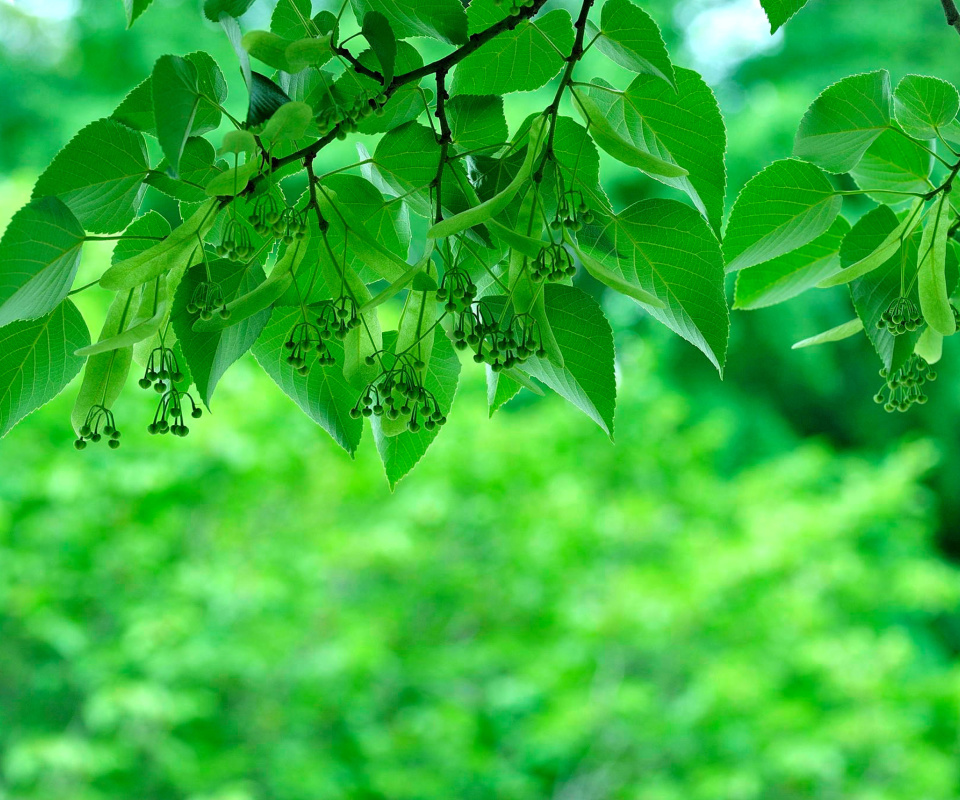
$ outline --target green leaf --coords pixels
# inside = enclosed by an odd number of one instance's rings
[[[172,197],[186,203],[203,203],[207,198],[205,188],[211,180],[221,173],[220,167],[215,164],[216,154],[211,144],[205,139],[198,137],[191,137],[187,142],[181,157],[179,179],[173,178],[165,172],[168,166],[165,159],[147,177],[145,182]]]
[[[197,69],[191,62],[177,56],[162,56],[155,65],[152,77],[152,87],[154,103],[154,117],[156,121],[159,142],[169,163],[171,172],[176,176],[183,150],[190,135],[201,99],[199,92]]]
[[[153,79],[152,74],[128,94],[110,117],[135,130],[155,136],[157,135],[156,118],[154,110]],[[195,52],[182,57],[197,69],[198,90],[211,101],[222,104],[227,96],[227,86],[222,74],[213,59],[206,52]],[[198,136],[216,129],[221,122],[221,111],[211,102],[204,100],[199,104],[189,135]]]
[[[557,75],[564,64],[562,53],[568,53],[573,45],[574,35],[571,17],[567,11],[558,9],[545,14],[535,22],[523,20],[515,28],[496,37],[465,58],[456,68],[452,84],[452,94],[495,95],[538,89]],[[493,0],[473,0],[467,12],[475,15],[484,6],[493,5]]]
[[[722,372],[725,361],[729,328],[729,318],[724,292],[723,264],[719,244],[702,217],[693,209],[677,200],[649,199],[635,204],[608,218],[600,218],[578,232],[579,247],[624,280],[654,295],[666,306],[661,309],[646,306],[648,313],[695,346]]]
[[[897,121],[908,135],[918,139],[935,139],[941,128],[954,121],[960,108],[960,95],[954,85],[938,78],[916,75],[907,75],[899,82],[894,93],[894,110]]]
[[[891,119],[891,93],[890,74],[885,70],[847,77],[825,89],[809,108],[802,120],[794,143],[794,155],[834,173],[846,172],[852,169],[879,135],[889,127]]]
[[[791,349],[800,349],[813,346],[840,341],[851,337],[862,331],[864,328],[863,322],[858,317],[821,333],[802,340],[795,343]]]
[[[837,217],[829,229],[819,237],[797,249],[746,270],[737,273],[734,308],[745,310],[759,309],[784,302],[815,286],[823,280],[837,273],[840,269],[840,247],[851,226],[843,217]]]
[[[303,321],[301,308],[278,309],[274,310],[272,317],[251,349],[254,357],[267,374],[274,380],[284,393],[294,401],[304,413],[318,424],[345,450],[352,455],[361,441],[363,421],[350,418],[349,411],[356,401],[358,392],[345,379],[342,372],[343,344],[332,338],[327,344],[337,361],[335,365],[323,367],[315,363],[307,376],[302,376],[286,360],[289,353],[283,346],[294,326]],[[313,311],[308,306],[308,314]]]
[[[894,373],[906,362],[921,334],[919,330],[894,336],[888,330],[877,327],[881,316],[901,294],[901,287],[905,285],[908,290],[905,296],[918,306],[919,302],[915,281],[901,281],[901,275],[907,266],[911,272],[917,261],[919,236],[911,235],[902,248],[898,247],[879,267],[849,284],[855,310],[884,367]],[[879,206],[861,217],[844,239],[840,253],[841,263],[846,269],[861,261],[876,250],[901,223],[897,216],[888,206]]]
[[[128,30],[147,9],[151,4],[153,0],[123,0],[123,2],[126,18],[127,26]]]
[[[204,5],[204,12],[206,16],[210,21],[217,22],[222,14],[234,17],[241,17],[253,4],[254,0],[205,0]]]
[[[252,72],[248,110],[246,121],[247,127],[257,127],[270,118],[284,104],[291,102],[290,97],[275,83],[265,76],[257,72]]]
[[[850,172],[858,186],[869,191],[867,196],[881,204],[891,204],[908,201],[912,198],[907,194],[898,199],[892,192],[924,194],[932,188],[929,178],[934,164],[933,155],[916,142],[895,129],[887,129],[875,140],[859,162]]]
[[[142,181],[149,170],[146,147],[142,135],[112,120],[100,119],[83,128],[60,152],[39,178],[34,189],[33,197],[57,196],[67,205],[86,230],[99,233],[114,233],[123,229],[133,220],[145,189]]]
[[[79,223],[63,202],[53,196],[34,200],[15,214],[0,242],[0,326],[21,319],[32,319],[48,314],[65,298],[71,287],[78,267],[85,234]]]
[[[393,80],[397,54],[397,41],[386,16],[375,9],[364,14],[362,25],[362,32],[378,60],[384,84],[388,84]]]
[[[724,156],[726,145],[725,125],[712,91],[696,72],[678,68],[676,72],[676,92],[661,79],[646,75],[638,76],[624,93],[615,93],[597,88],[586,90],[608,123],[621,138],[654,157],[678,166],[687,174],[671,176],[662,171],[649,171],[652,177],[687,194],[716,231],[720,230],[726,183]],[[605,146],[597,139],[598,146]]]
[[[432,430],[421,428],[417,433],[406,431],[395,436],[384,436],[378,417],[371,417],[376,446],[384,466],[386,476],[392,489],[421,459],[440,431],[439,427]],[[446,336],[437,336],[432,357],[424,378],[424,388],[433,393],[443,414],[449,415],[459,382],[460,362],[452,345]],[[396,343],[395,334],[384,336],[384,348],[392,351]]]
[[[638,168],[655,178],[680,178],[688,175],[687,170],[671,162],[650,154],[630,141],[630,132],[626,130],[621,134],[614,125],[623,121],[622,117],[610,113],[616,106],[615,96],[600,92],[595,95],[585,88],[574,89],[575,105],[586,123],[594,140],[599,147],[623,163]],[[602,97],[610,98],[611,102],[601,104],[594,101]]]
[[[197,314],[187,312],[187,307],[201,283],[208,282],[207,266],[197,265],[188,271],[181,282],[174,299],[171,322],[201,398],[208,409],[217,384],[228,368],[253,346],[270,320],[271,310],[267,308],[222,330],[207,333],[195,332],[192,326]],[[208,262],[210,282],[216,284],[225,302],[237,296],[248,293],[264,282],[265,276],[260,266],[254,262],[244,265],[221,259],[213,259]]]
[[[317,30],[311,19],[312,13],[312,0],[278,0],[271,18],[270,29],[273,33],[290,40],[294,40],[313,35]]]
[[[290,102],[280,107],[273,115],[264,128],[263,135],[272,145],[277,143],[294,141],[303,137],[313,120],[313,112],[310,106],[303,102]]]
[[[432,219],[436,213],[432,199],[432,184],[437,174],[440,155],[440,149],[435,135],[431,129],[415,122],[411,122],[387,132],[378,142],[374,155],[375,170],[365,170],[366,175],[378,174],[383,184],[398,195],[403,195],[407,206],[417,214]],[[461,185],[467,181],[462,164],[456,162],[443,169],[442,196],[445,215],[455,214],[471,206]]]
[[[948,237],[952,215],[952,210],[947,195],[941,195],[940,199],[930,210],[924,223],[920,245],[918,273],[918,292],[922,314],[926,322],[935,330],[945,336],[953,335],[956,331],[956,324],[952,308],[950,304],[946,276],[946,264]]]
[[[600,34],[595,43],[597,49],[620,66],[638,73],[654,75],[666,81],[676,88],[674,69],[658,26],[648,14],[630,0],[606,0],[601,10]]]
[[[508,374],[516,370],[494,372],[488,363],[486,367],[488,415],[491,419],[495,412],[516,396],[522,388],[521,384]]]
[[[188,268],[190,259],[200,247],[200,241],[210,230],[216,220],[218,201],[212,198],[199,207],[191,216],[175,229],[165,239],[146,250],[111,266],[101,277],[100,286],[105,289],[114,290],[129,289],[141,285],[166,272]]]
[[[563,367],[559,367],[547,359],[529,358],[523,365],[523,370],[541,381],[578,408],[599,425],[613,439],[616,387],[614,364],[614,346],[612,330],[599,304],[582,290],[560,284],[550,284],[543,287],[546,313],[558,345],[563,355]]]
[[[771,26],[771,34],[776,32],[783,25],[799,10],[806,4],[807,0],[759,0],[766,14]]]
[[[47,315],[30,321],[18,321],[0,328],[0,439],[4,436],[22,419],[58,395],[79,372],[85,360],[74,355],[75,351],[89,343],[89,334],[82,316],[71,301],[66,299]]]
[[[503,101],[501,97],[478,95],[460,95],[451,98],[445,107],[451,129],[452,138],[455,145],[463,151],[470,151],[485,147],[505,144],[509,136],[509,132],[504,113]]]
[[[728,272],[751,267],[795,250],[817,238],[828,230],[841,210],[842,202],[825,173],[815,165],[791,159],[774,162],[746,184],[734,204],[723,239],[723,250]]]
[[[878,242],[874,250],[866,254],[858,261],[848,264],[837,274],[820,282],[818,286],[822,288],[827,288],[848,283],[853,280],[867,274],[881,266],[900,250],[903,242],[911,236],[922,218],[920,211],[923,205],[923,201],[918,199],[896,227],[883,240]]]
[[[353,0],[352,4],[357,20],[363,20],[372,11],[378,12],[384,15],[396,37],[405,38],[424,36],[435,38],[453,45],[466,44],[468,20],[461,0],[430,0],[426,3],[421,0]]]

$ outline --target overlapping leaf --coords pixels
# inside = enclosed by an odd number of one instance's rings
[[[143,180],[149,169],[145,144],[142,135],[112,120],[104,119],[93,122],[82,129],[60,152],[39,178],[34,189],[34,197],[58,196],[73,213],[86,230],[98,233],[114,233],[123,229],[132,221],[140,204],[144,190]]]
[[[663,308],[647,307],[648,313],[700,349],[721,372],[725,361],[729,325],[729,318],[723,290],[723,266],[719,244],[701,216],[690,207],[678,201],[655,199],[634,204],[618,214],[584,227],[578,236],[581,248],[627,282],[634,284],[658,298],[664,304]]]
[[[85,360],[75,355],[75,351],[89,344],[89,334],[81,314],[68,298],[46,315],[33,320],[19,321],[0,327],[0,437],[4,436],[22,419],[58,395],[79,372]]]
[[[824,172],[812,164],[789,159],[774,162],[747,183],[736,200],[724,235],[723,248],[727,271],[733,271],[748,268],[793,251],[817,238],[828,230],[840,212],[842,202]]]
[[[79,223],[63,202],[54,197],[45,197],[34,200],[14,215],[0,243],[0,326],[22,319],[32,319],[48,314],[65,298],[71,287],[78,267],[85,234]]]

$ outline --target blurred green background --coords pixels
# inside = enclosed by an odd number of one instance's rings
[[[451,422],[416,470],[391,495],[370,440],[352,462],[248,360],[223,380],[213,411],[186,441],[155,440],[131,422],[120,451],[73,451],[68,418],[75,387],[22,423],[0,446],[0,800],[307,800],[333,798],[517,798],[668,800],[947,800],[960,796],[960,527],[959,374],[952,340],[928,405],[906,415],[888,416],[872,402],[879,364],[864,340],[793,353],[790,343],[846,319],[848,300],[838,291],[760,312],[734,313],[732,349],[723,382],[699,354],[623,302],[604,297],[620,349],[616,445],[559,398],[523,395],[487,421],[482,372],[466,368]],[[677,62],[706,74],[728,119],[730,195],[767,162],[789,155],[798,118],[820,89],[849,73],[882,67],[960,80],[960,44],[935,0],[816,0],[772,38],[757,0],[649,0]],[[36,175],[79,127],[110,112],[160,54],[209,49],[234,77],[228,47],[215,27],[199,20],[197,0],[161,0],[127,33],[119,0],[0,0],[0,229],[28,196]],[[658,185],[605,161],[605,179],[620,206],[658,191]],[[133,390],[118,403],[118,419],[145,420],[149,401]],[[265,28],[272,3],[260,2],[244,22]],[[91,251],[84,269],[95,275],[110,252]],[[509,105],[519,115],[538,100],[518,95]]]

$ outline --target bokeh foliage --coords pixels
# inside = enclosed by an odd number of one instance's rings
[[[0,798],[22,800],[152,797],[215,800],[316,797],[813,798],[945,798],[957,793],[958,577],[934,546],[954,541],[960,454],[953,428],[960,382],[945,370],[930,406],[892,420],[875,406],[876,358],[863,344],[841,343],[835,351],[790,352],[789,343],[844,320],[846,309],[819,298],[736,316],[724,383],[701,358],[622,304],[606,304],[623,347],[616,445],[561,402],[522,396],[488,423],[479,379],[462,388],[459,413],[413,477],[390,496],[369,440],[352,462],[272,389],[254,364],[242,365],[224,384],[212,417],[184,447],[135,435],[119,453],[71,451],[68,397],[41,410],[4,440],[0,467]],[[157,0],[150,24],[126,32],[116,4],[89,0],[63,29],[22,19],[40,38],[4,39],[0,51],[2,220],[18,207],[40,167],[86,122],[106,115],[162,53],[208,49],[228,64],[229,50],[214,28],[196,25],[195,3]],[[715,86],[730,131],[729,184],[738,187],[766,163],[789,155],[798,118],[824,85],[852,72],[887,67],[895,77],[922,71],[958,82],[957,48],[935,2],[876,0],[865,14],[858,3],[819,0],[792,21],[774,48],[740,64]],[[688,20],[725,3],[648,2],[681,66]],[[620,204],[658,193],[657,186],[603,161]]]

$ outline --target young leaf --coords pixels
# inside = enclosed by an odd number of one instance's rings
[[[734,308],[745,310],[759,309],[784,302],[815,286],[823,280],[837,273],[841,269],[840,254],[841,244],[850,229],[850,224],[842,217],[837,217],[829,229],[819,237],[797,249],[755,266],[737,273]]]
[[[39,178],[34,189],[33,197],[58,196],[88,231],[100,233],[114,233],[126,227],[133,219],[144,192],[143,180],[149,169],[145,144],[142,135],[112,120],[100,119],[83,128],[60,152]]]
[[[0,326],[21,319],[33,319],[49,313],[65,298],[71,287],[78,267],[85,234],[79,223],[63,202],[53,196],[34,200],[15,214],[0,242]]]
[[[844,266],[842,270],[833,276],[822,281],[817,285],[821,288],[827,288],[848,283],[871,272],[884,264],[901,249],[903,242],[908,239],[919,224],[922,217],[921,211],[923,204],[922,199],[918,199],[899,223],[883,240],[878,242],[873,250],[865,254],[857,261]]]
[[[924,225],[920,245],[918,276],[918,293],[923,317],[932,328],[946,337],[956,333],[956,324],[952,308],[950,304],[946,278],[946,265],[948,234],[951,223],[952,209],[946,195],[942,195],[937,203],[927,215]]]
[[[0,438],[6,435],[20,420],[57,396],[79,372],[85,360],[74,355],[75,351],[90,343],[89,334],[82,316],[68,298],[45,316],[27,321],[18,321],[0,328]]]
[[[147,9],[151,4],[153,0],[123,0],[123,2],[126,18],[127,26],[128,30]]]
[[[202,283],[212,282],[225,300],[248,293],[264,282],[265,276],[260,266],[254,262],[246,265],[213,258],[205,265],[197,265],[187,272],[177,291],[172,310],[171,322],[201,398],[208,409],[217,384],[228,368],[253,346],[270,319],[271,310],[267,308],[222,330],[208,333],[195,332],[192,327],[197,313],[191,314],[187,308]]]
[[[771,34],[776,32],[782,26],[799,10],[806,4],[807,0],[759,0],[766,14],[771,26]]]
[[[858,317],[821,333],[802,340],[795,343],[791,349],[800,349],[813,346],[840,341],[851,337],[862,331],[864,328],[863,322]]]
[[[508,128],[504,114],[503,99],[499,97],[478,95],[460,95],[452,97],[446,105],[446,112],[450,123],[452,138],[455,145],[464,151],[470,151],[489,146],[500,145],[506,142],[509,136]]]
[[[658,26],[648,14],[630,0],[606,0],[601,10],[600,35],[596,40],[597,49],[620,66],[638,73],[651,74],[664,80],[676,88],[674,69]]]
[[[898,84],[894,93],[894,109],[897,121],[908,135],[918,139],[935,139],[941,128],[954,121],[960,108],[960,95],[954,85],[938,78],[916,75],[907,75]]]
[[[424,427],[415,433],[408,430],[396,436],[385,436],[380,425],[380,417],[371,417],[376,446],[384,466],[386,476],[392,489],[419,462],[440,431],[439,427],[429,430]],[[447,336],[437,336],[433,354],[424,378],[424,388],[435,396],[441,411],[445,416],[449,415],[459,381],[460,361]],[[384,336],[385,348],[392,349],[395,345],[395,338]]]
[[[385,17],[394,35],[399,38],[425,36],[438,39],[449,44],[458,45],[466,44],[467,39],[467,15],[460,0],[430,0],[426,3],[422,0],[352,0],[353,9],[357,20],[364,20],[371,11],[379,12]]]
[[[840,212],[842,201],[823,171],[812,164],[790,159],[774,162],[746,184],[734,204],[724,236],[723,249],[728,272],[748,268],[797,249],[820,236],[828,230]]]
[[[223,14],[233,17],[241,17],[250,7],[255,0],[205,0],[204,5],[204,12],[206,16],[210,21],[217,22]]]
[[[809,108],[802,120],[794,143],[794,155],[819,166],[830,172],[841,173],[851,170],[878,136],[889,127],[891,119],[891,93],[890,74],[885,70],[847,77],[825,89]]]
[[[378,60],[384,85],[388,84],[393,80],[397,54],[397,42],[389,21],[384,14],[376,10],[371,10],[364,15],[362,25],[362,32]]]
[[[638,76],[623,94],[596,88],[578,91],[578,95],[589,94],[610,127],[635,147],[661,160],[677,165],[684,172],[672,176],[663,171],[651,170],[649,174],[664,183],[686,193],[716,231],[720,230],[726,182],[724,159],[726,144],[725,124],[712,91],[698,74],[690,70],[677,68],[676,73],[676,91],[662,80],[648,75]]]
[[[217,215],[218,201],[211,199],[202,205],[167,237],[147,250],[113,265],[101,276],[100,285],[103,289],[116,290],[135,288],[158,276],[174,269],[185,269],[194,253],[199,249],[200,241],[213,227]]]
[[[326,343],[338,363],[331,366],[313,365],[308,375],[302,376],[287,360],[289,353],[284,344],[294,326],[303,321],[301,308],[276,309],[252,349],[253,355],[262,368],[301,409],[309,417],[327,431],[337,444],[353,456],[360,442],[363,426],[362,419],[353,420],[348,413],[357,400],[357,391],[346,380],[339,365],[343,359],[342,343],[334,338]]]
[[[543,290],[546,313],[558,345],[563,355],[563,367],[559,367],[547,359],[531,358],[522,365],[524,370],[548,386],[581,410],[613,438],[616,391],[613,332],[598,303],[582,290],[560,284],[545,285]]]
[[[242,46],[251,57],[275,69],[290,73],[298,72],[300,70],[292,68],[287,58],[287,48],[291,45],[292,41],[269,31],[255,30],[245,33],[242,39]]]
[[[574,33],[571,19],[568,11],[557,9],[546,14],[534,22],[523,20],[515,28],[496,37],[465,58],[456,69],[452,84],[452,94],[497,95],[520,91],[531,91],[539,88],[557,75],[564,64],[562,53],[568,53],[573,45]],[[493,0],[473,0],[467,12],[472,15],[490,12],[485,6],[493,6]]]
[[[619,213],[584,226],[578,235],[580,249],[606,266],[612,273],[654,295],[664,304],[664,308],[646,307],[648,313],[700,349],[721,372],[724,366],[729,328],[729,318],[723,287],[723,265],[719,244],[702,217],[688,205],[672,200],[652,199],[639,202]]]
[[[929,179],[934,163],[934,156],[919,143],[903,135],[900,131],[890,129],[883,132],[873,143],[856,166],[849,172],[860,188],[873,191],[867,193],[870,198],[881,204],[893,204],[911,200],[910,194],[923,194],[933,188]],[[904,193],[899,198],[893,193]]]

